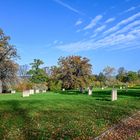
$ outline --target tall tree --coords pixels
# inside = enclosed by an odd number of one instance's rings
[[[137,71],[138,74],[139,79],[140,77],[140,70],[138,70],[138,73]]]
[[[69,89],[76,88],[80,88],[82,91],[82,88],[90,84],[89,82],[91,74],[92,74],[92,69],[91,71],[92,66],[89,62],[89,59],[85,57],[82,58],[81,56],[69,56],[67,57],[63,57],[59,58],[58,63],[60,75],[59,75],[62,82],[64,88]]]
[[[102,73],[104,72],[100,72],[98,76],[98,78],[97,78],[100,83],[100,85],[104,86],[103,85],[105,84],[106,78],[104,74]]]
[[[138,78],[137,72],[132,71],[128,71],[127,75],[128,81],[129,82],[133,82],[137,80]]]
[[[34,62],[30,64],[32,67],[31,71],[30,69],[28,73],[29,74],[31,75],[30,81],[31,79],[31,82],[36,83],[43,83],[48,81],[48,77],[45,71],[45,70],[40,68],[41,65],[44,64],[42,60],[38,59],[34,59]]]
[[[3,31],[3,30],[0,29],[0,93],[2,93],[2,91],[7,90],[7,85],[11,85],[17,78],[17,74],[18,66],[15,62],[15,59],[18,58],[17,52],[16,48],[12,45],[9,44],[10,37],[5,35]]]
[[[118,73],[116,77],[120,82],[127,82],[127,72],[124,67],[120,67],[118,70]]]

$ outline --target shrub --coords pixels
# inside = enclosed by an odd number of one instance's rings
[[[51,81],[50,84],[50,90],[53,91],[60,91],[62,88],[62,83],[63,82],[59,81],[54,82],[56,81]]]

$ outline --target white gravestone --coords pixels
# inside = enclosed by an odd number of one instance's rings
[[[122,87],[119,88],[122,89]]]
[[[117,99],[117,91],[118,90],[114,89],[112,91],[112,101],[118,100]]]
[[[11,90],[11,93],[14,94],[17,92],[15,90]]]
[[[46,91],[47,90],[42,90],[42,93],[45,93]]]
[[[88,95],[92,95],[92,88],[94,87],[90,86],[88,88]]]
[[[104,90],[104,87],[102,87],[102,90]]]
[[[27,90],[23,91],[23,97],[29,97],[30,94],[30,90]]]
[[[39,90],[37,89],[36,88],[35,93],[39,93]]]
[[[0,79],[0,93],[2,93],[2,81]]]
[[[65,91],[65,88],[63,88],[62,91]]]
[[[30,89],[30,94],[34,94],[34,90],[32,89]]]

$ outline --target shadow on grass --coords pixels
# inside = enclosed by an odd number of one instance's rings
[[[24,109],[26,108],[21,107],[22,102],[23,103],[26,103],[26,101],[11,100],[9,101],[2,101],[0,102],[0,106],[6,106],[6,109],[4,110],[0,110],[0,138],[1,140],[4,139],[8,140],[11,139],[17,140],[21,139],[26,140],[32,140],[39,139],[47,137],[48,133],[45,133],[45,131],[38,129],[35,128],[33,122],[32,124],[33,118],[29,117],[29,115],[30,109],[28,108]],[[27,102],[30,103],[35,103],[37,101],[32,101],[34,102]]]
[[[80,94],[81,95],[86,94],[88,93],[84,92],[83,93],[77,90],[68,90],[64,91],[59,91],[60,94],[71,95],[79,95]]]

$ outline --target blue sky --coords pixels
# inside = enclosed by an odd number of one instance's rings
[[[11,36],[11,43],[15,45],[18,51],[21,58],[18,62],[20,64],[28,64],[32,62],[34,58],[39,58],[43,60],[47,66],[57,65],[57,59],[61,56],[75,55],[79,55],[87,57],[91,60],[91,64],[93,65],[93,73],[99,73],[106,65],[112,66],[116,68],[123,66],[128,70],[132,70],[136,71],[140,69],[140,4],[140,0],[0,0],[1,7],[0,18],[0,27],[4,30],[6,34]]]

